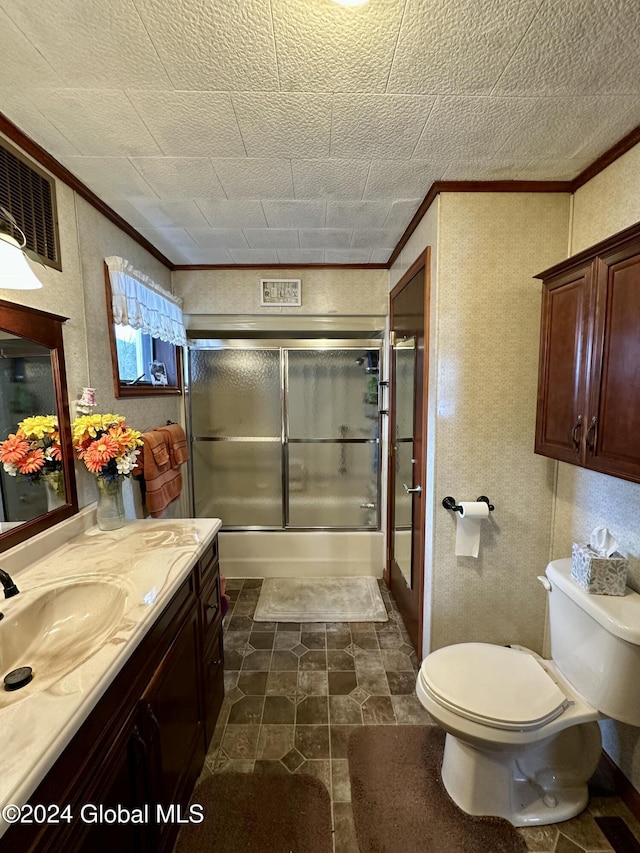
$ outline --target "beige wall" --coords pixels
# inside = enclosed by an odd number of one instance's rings
[[[404,271],[427,242],[436,248],[432,273],[432,330],[430,403],[430,477],[427,514],[426,612],[431,612],[429,634],[425,639],[432,649],[460,641],[512,642],[542,651],[546,597],[535,580],[549,559],[555,463],[533,454],[541,287],[531,276],[566,256],[569,197],[557,194],[511,194],[449,193],[440,195],[438,210],[421,222],[422,236],[399,259],[402,270],[391,270],[392,282]],[[480,494],[489,495],[497,510],[483,525],[479,558],[455,557],[455,516],[440,506],[443,497],[450,494],[459,500],[474,500]]]
[[[173,274],[174,292],[184,299],[183,310],[187,315],[236,314],[269,316],[274,315],[336,316],[345,315],[386,315],[388,308],[387,286],[388,274],[386,270],[355,269],[319,269],[303,268],[282,270],[264,269],[193,271],[178,271]],[[260,307],[260,278],[274,278],[301,279],[302,306],[289,308]]]
[[[171,286],[170,271],[62,182],[56,180],[56,188],[61,247],[62,271],[34,265],[34,270],[43,283],[42,290],[28,291],[0,290],[0,298],[69,317],[63,328],[68,391],[72,418],[83,386],[96,387],[97,412],[115,412],[124,415],[132,426],[142,431],[170,420],[179,420],[182,403],[175,398],[145,398],[118,401],[114,398],[110,350],[106,323],[103,260],[108,255],[121,255],[168,290]],[[84,467],[76,464],[76,473],[80,508],[96,500],[96,485]],[[124,492],[128,517],[140,513],[139,486],[133,481],[125,481]],[[170,514],[183,514],[186,507],[176,503],[170,509]]]
[[[568,556],[573,541],[586,541],[593,527],[600,525],[608,526],[619,541],[622,552],[629,555],[636,578],[640,579],[640,485],[566,464],[559,463],[553,532],[553,556]],[[640,146],[636,146],[575,193],[571,237],[571,255],[639,221],[640,217]],[[638,790],[640,790],[640,729],[608,721],[602,725],[605,748]]]

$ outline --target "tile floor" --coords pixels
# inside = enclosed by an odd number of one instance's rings
[[[390,621],[383,623],[268,623],[252,621],[262,582],[258,579],[229,579],[226,587],[232,603],[225,620],[225,699],[202,775],[235,770],[250,773],[310,773],[323,780],[332,798],[335,853],[369,853],[358,850],[352,818],[346,745],[349,734],[358,726],[373,724],[425,724],[431,721],[413,692],[418,662],[395,604],[384,584],[379,583]],[[632,848],[611,847],[594,819],[598,815],[621,816],[639,839],[640,825],[616,796],[593,796],[588,811],[570,821],[552,826],[520,830],[531,853],[633,853]]]

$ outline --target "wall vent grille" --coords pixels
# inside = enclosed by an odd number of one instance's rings
[[[61,266],[54,180],[2,140],[0,144],[0,204],[10,211],[25,234],[27,248],[35,252],[45,264],[60,270]]]

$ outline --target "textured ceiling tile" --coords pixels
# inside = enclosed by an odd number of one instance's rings
[[[370,165],[369,160],[349,160],[335,159],[307,160],[291,160],[296,198],[362,198]]]
[[[518,177],[522,180],[571,180],[583,171],[591,162],[591,158],[587,157],[578,157],[580,158],[561,160],[543,160],[533,159],[525,166],[521,170]]]
[[[242,264],[278,264],[278,256],[276,250],[264,249],[230,249],[230,253],[235,263]]]
[[[294,196],[291,164],[291,160],[274,158],[266,159],[240,158],[227,159],[217,158],[212,159],[212,163],[222,186],[228,198],[244,198],[251,199],[274,198],[287,198]]]
[[[278,249],[277,252],[279,263],[286,264],[315,264],[324,262],[324,250],[320,249]]]
[[[193,201],[188,201],[165,203],[146,198],[138,198],[132,196],[128,200],[147,220],[153,227],[207,227],[207,221],[198,207]]]
[[[81,154],[89,156],[140,156],[158,154],[160,150],[123,91],[58,89],[32,89],[29,94],[31,101],[40,111],[75,147]]]
[[[132,195],[145,196],[154,196],[154,191],[126,157],[84,157],[72,156],[65,158],[65,166],[99,196],[103,198],[125,198]]]
[[[287,157],[316,158],[329,156],[331,121],[331,96],[327,94],[271,93],[244,92],[234,93],[232,97],[247,155],[251,157]]]
[[[213,198],[225,198],[225,193],[214,171],[210,161],[206,158],[150,157],[152,158],[132,158],[131,162],[159,197],[164,200],[177,200],[205,196]]]
[[[341,202],[329,201],[327,205],[327,213],[326,226],[334,228],[364,229],[371,228],[380,228],[384,222],[390,210],[390,205],[388,201],[345,201]]]
[[[371,251],[368,249],[325,249],[325,262],[339,264],[362,264],[370,262]]]
[[[156,241],[160,241],[163,245],[181,250],[188,255],[188,250],[195,248],[197,244],[193,238],[184,228],[174,227],[161,227],[155,228],[143,227],[138,229],[140,233],[152,242]]]
[[[640,4],[635,0],[602,0],[587,2],[578,3],[554,2],[543,4],[531,27],[515,52],[495,89],[495,93],[514,94],[640,94],[640,63],[638,53],[638,33],[640,29]]]
[[[57,158],[62,158],[68,155],[78,155],[78,151],[72,143],[51,124],[29,100],[25,93],[18,93],[4,89],[0,89],[0,110],[11,121],[32,139],[42,145],[46,150]]]
[[[127,0],[65,0],[37,0],[37,15],[32,0],[2,0],[7,12],[41,56],[51,64],[67,86],[83,88],[166,87],[170,82],[151,40],[136,11],[135,5]]]
[[[143,91],[127,91],[128,96],[164,154],[178,156],[196,156],[227,157],[244,156],[245,152],[230,97],[225,92]]]
[[[404,231],[416,212],[422,201],[422,198],[409,200],[401,200],[395,201],[391,204],[388,215],[383,224],[384,228],[389,230]]]
[[[189,233],[199,248],[229,249],[234,248],[247,248],[248,244],[241,229],[208,229],[190,228]]]
[[[260,228],[268,225],[260,201],[254,200],[219,200],[197,199],[198,206],[211,226],[215,228]]]
[[[415,159],[441,159],[443,151],[451,159],[466,157],[471,159],[491,157],[510,134],[516,130],[534,106],[533,99],[499,98],[480,96],[464,97],[445,96],[438,97],[414,152]]]
[[[355,249],[367,248],[370,250],[387,247],[394,247],[397,243],[401,235],[400,231],[377,229],[369,229],[365,230],[354,230],[350,248]]]
[[[520,177],[522,170],[526,165],[526,161],[521,158],[512,158],[505,154],[494,159],[475,160],[467,159],[454,160],[448,165],[441,179],[448,181],[490,180],[514,180]]]
[[[392,60],[403,11],[403,3],[374,0],[367,5],[349,8],[324,2],[301,2],[297,0],[272,0],[275,35],[281,88],[285,90],[384,92]]]
[[[326,229],[306,230],[301,229],[299,232],[300,248],[349,248],[352,234],[352,230],[340,229]]]
[[[247,240],[249,247],[257,249],[262,248],[272,248],[277,249],[298,248],[298,232],[294,229],[284,229],[266,228],[264,229],[244,229],[244,234]]]
[[[521,0],[515,3],[502,0],[456,0],[455,4],[447,0],[408,0],[389,80],[387,91],[411,93],[488,94],[526,30],[542,0]]]
[[[266,201],[262,203],[268,226],[272,228],[323,228],[325,224],[326,212],[326,201],[291,201],[285,200],[283,201]]]
[[[136,229],[149,227],[149,222],[146,218],[129,200],[118,198],[113,199],[107,196],[103,199],[109,207],[110,207]]]
[[[331,135],[331,155],[338,157],[361,157],[407,159],[411,157],[435,101],[435,97],[396,95],[349,95],[335,94],[333,104]]]
[[[391,254],[392,250],[388,249],[377,249],[371,252],[370,263],[375,263],[386,264]]]
[[[54,69],[14,23],[15,16],[12,11],[15,6],[14,2],[1,2],[0,6],[7,7],[7,13],[0,8],[0,55],[2,59],[2,85],[6,87],[18,87],[20,91],[29,86],[41,86],[62,85],[62,80]]]
[[[192,264],[233,265],[233,260],[229,252],[224,249],[217,249],[211,248],[207,249],[197,248],[189,251],[187,263]]]
[[[390,200],[419,196],[424,197],[434,181],[440,179],[445,167],[419,161],[399,161],[388,160],[384,161],[372,161],[371,167],[365,191],[365,199],[386,199]]]
[[[627,133],[637,124],[640,111],[640,100],[636,97],[617,97],[597,96],[593,97],[564,97],[560,98],[546,97],[534,100],[534,105],[523,128],[509,137],[499,150],[497,156],[509,155],[513,158],[560,159],[570,159],[586,155],[593,159]]]
[[[136,0],[136,7],[175,88],[208,90],[278,89],[277,64],[272,31],[269,0],[226,0],[222,2],[207,0],[163,0],[161,5],[155,0]]]

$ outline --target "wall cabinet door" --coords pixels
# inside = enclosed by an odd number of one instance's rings
[[[574,464],[583,464],[586,428],[590,347],[593,264],[589,262],[581,267],[545,280],[543,294],[537,418],[535,452]]]
[[[640,482],[640,254],[636,245],[598,257],[595,319],[591,385],[592,389],[587,428],[585,435],[587,467],[609,474]]]

